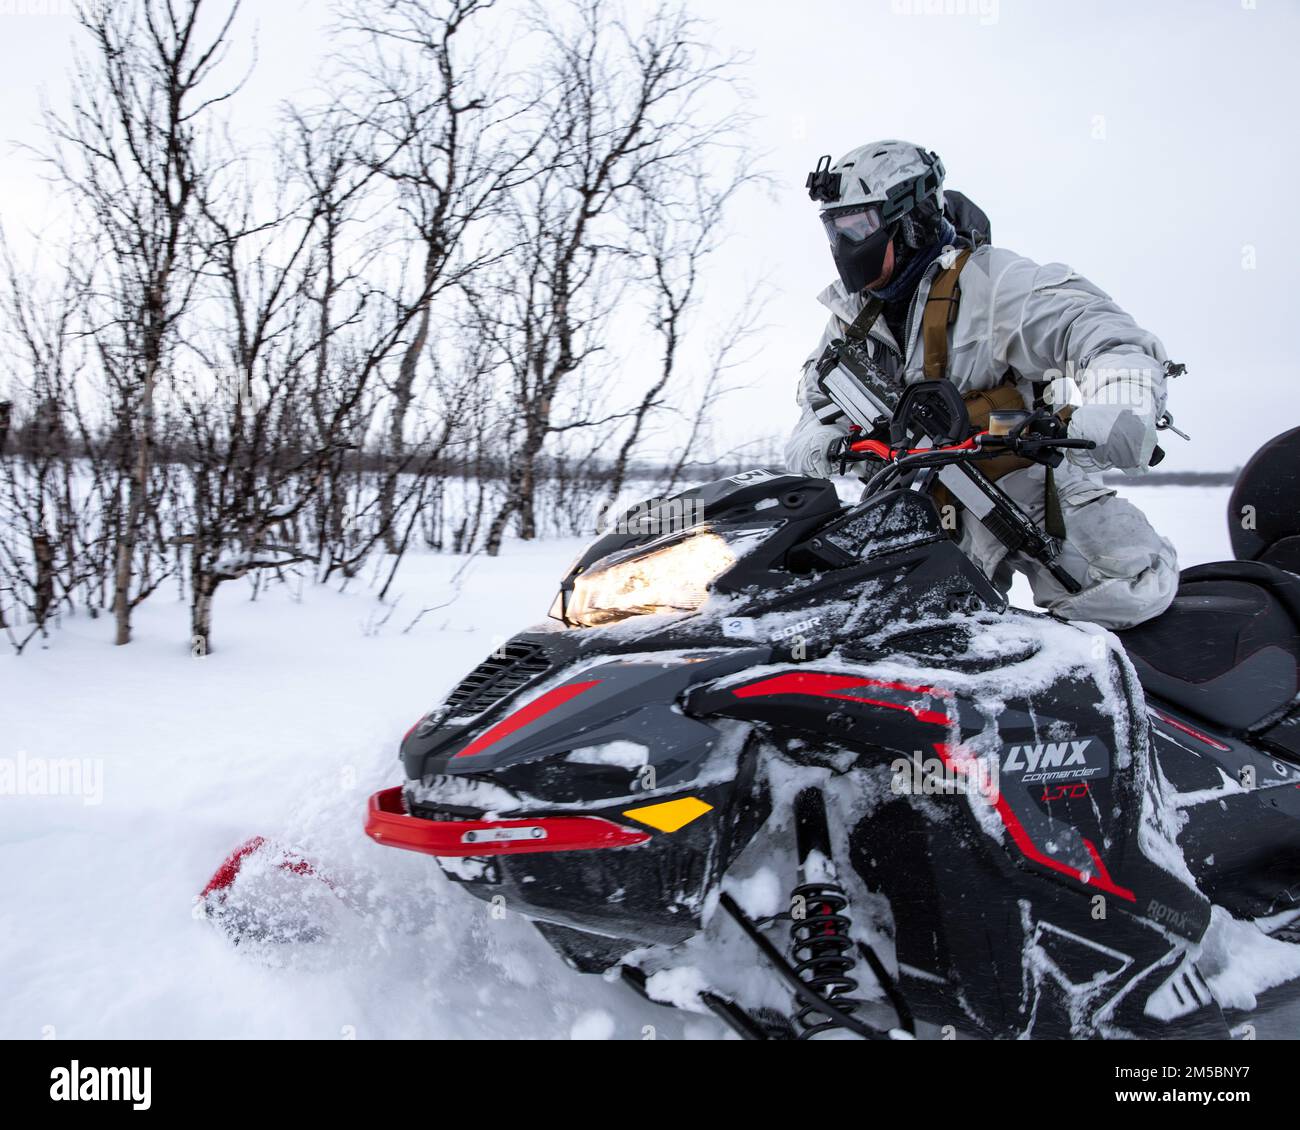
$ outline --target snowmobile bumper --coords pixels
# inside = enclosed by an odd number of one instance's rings
[[[525,819],[489,820],[433,820],[408,814],[400,785],[378,791],[370,797],[365,831],[376,843],[440,857],[478,857],[618,848],[644,844],[651,838],[649,833],[626,827],[597,816],[547,816]]]

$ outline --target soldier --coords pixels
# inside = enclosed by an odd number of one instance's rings
[[[1136,474],[1146,470],[1156,449],[1156,423],[1164,412],[1167,359],[1162,344],[1093,284],[1060,262],[1042,265],[987,242],[987,220],[958,193],[943,194],[943,166],[937,155],[910,143],[890,139],[857,147],[832,166],[826,157],[809,180],[840,278],[818,296],[832,314],[818,347],[805,363],[797,397],[803,412],[786,448],[787,465],[793,472],[828,477],[848,434],[848,422],[817,386],[814,364],[830,341],[847,336],[861,338],[877,364],[902,384],[947,377],[974,406],[1031,408],[1076,384],[1079,403],[1069,415],[1069,436],[1095,441],[1096,449],[1072,451],[1051,477],[1040,464],[1021,467],[999,477],[998,484],[1034,519],[1065,539],[1088,563],[1083,591],[1070,593],[1043,569],[1023,561],[1037,603],[1058,615],[1122,629],[1156,616],[1170,606],[1179,581],[1173,544],[1156,533],[1140,510],[1101,482],[1101,471],[1113,468]],[[976,522],[962,522],[961,546],[1002,589],[1010,587],[1011,571],[1004,546]]]

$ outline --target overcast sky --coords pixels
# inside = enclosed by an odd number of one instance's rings
[[[733,310],[762,278],[772,285],[767,324],[751,373],[753,390],[735,403],[730,425],[738,435],[786,430],[794,421],[793,389],[799,366],[816,341],[825,316],[813,297],[835,274],[802,179],[821,153],[839,154],[867,140],[901,136],[941,153],[951,186],[971,195],[991,216],[995,242],[1041,261],[1065,261],[1106,289],[1190,368],[1173,388],[1169,406],[1194,443],[1171,440],[1167,469],[1226,468],[1242,462],[1260,441],[1300,422],[1294,343],[1300,307],[1288,257],[1294,245],[1300,88],[1295,52],[1300,39],[1299,0],[829,0],[812,4],[757,0],[697,0],[693,11],[716,24],[716,44],[750,54],[747,78],[761,164],[775,179],[775,190],[739,201],[732,220],[737,231],[714,276],[713,310]],[[42,89],[57,103],[70,65],[74,25],[63,0],[0,0],[0,69],[8,140],[34,143]],[[249,0],[244,30],[257,33],[261,65],[241,97],[243,119],[271,128],[278,102],[315,86],[326,49],[327,0]],[[31,161],[8,145],[2,153],[0,215],[12,235],[49,218],[48,192]]]

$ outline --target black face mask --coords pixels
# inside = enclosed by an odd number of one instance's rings
[[[831,245],[832,254],[842,282],[850,294],[856,293],[881,276],[893,231],[882,224],[880,208],[872,206],[825,211],[821,217]]]

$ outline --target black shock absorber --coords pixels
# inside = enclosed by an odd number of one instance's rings
[[[795,974],[835,1010],[824,1012],[807,1003],[794,1016],[799,1039],[807,1039],[845,1027],[836,1014],[853,1014],[861,1005],[853,996],[859,986],[854,974],[857,947],[849,935],[848,898],[836,879],[823,795],[817,787],[801,791],[794,802],[800,885],[791,894],[791,956]]]

